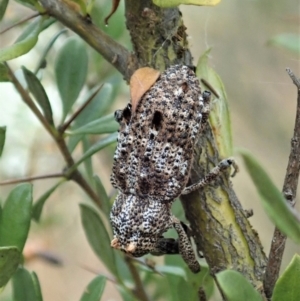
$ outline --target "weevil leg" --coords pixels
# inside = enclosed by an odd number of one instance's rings
[[[178,234],[178,245],[179,253],[182,257],[191,270],[192,272],[197,273],[201,270],[200,266],[197,260],[191,244],[187,235],[181,223],[177,218],[173,216],[172,218],[174,227]]]
[[[200,180],[199,182],[185,188],[181,194],[183,195],[188,194],[196,190],[204,187],[210,183],[214,180],[225,170],[232,166],[233,166],[234,170],[233,174],[231,175],[233,178],[238,171],[238,167],[234,159],[233,158],[229,158],[223,160],[206,175],[204,179]]]
[[[178,240],[171,238],[160,237],[162,238],[158,239],[157,243],[154,249],[150,253],[155,256],[159,256],[167,254],[179,254],[179,249]]]
[[[203,101],[202,118],[201,123],[201,127],[200,131],[202,131],[204,128],[207,122],[209,116],[210,110],[210,105],[211,93],[208,91],[204,91],[202,94]]]

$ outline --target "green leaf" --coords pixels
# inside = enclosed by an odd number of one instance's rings
[[[153,0],[153,3],[158,6],[163,7],[173,7],[178,6],[182,4],[188,5],[207,6],[214,6],[218,4],[221,0]]]
[[[262,204],[266,212],[269,217],[279,230],[285,234],[294,241],[299,244],[300,242],[300,223],[297,217],[298,213],[289,205],[281,193],[274,184],[268,175],[261,166],[252,155],[248,152],[244,150],[238,150],[242,157],[245,163],[247,169],[261,197]]]
[[[0,49],[0,62],[7,61],[13,59],[22,55],[30,51],[34,47],[38,40],[39,33],[54,22],[54,19],[49,19],[39,18],[30,24],[16,41],[13,45]]]
[[[38,1],[39,0],[15,0],[22,5],[23,5],[31,9],[39,11],[40,13],[45,12],[45,10]]]
[[[32,218],[37,222],[39,222],[45,202],[56,189],[58,186],[64,182],[64,181],[65,180],[61,181],[56,184],[42,195],[35,203],[33,206],[32,213]]]
[[[170,274],[176,276],[178,276],[185,280],[187,280],[187,276],[185,270],[183,268],[176,266],[164,265],[160,265],[162,266],[156,266],[156,270],[159,272],[166,274]]]
[[[110,201],[108,196],[102,183],[100,179],[97,175],[94,175],[93,177],[97,193],[100,199],[103,206],[103,211],[108,218],[109,216],[111,207],[110,205]]]
[[[109,145],[115,142],[116,142],[118,134],[116,133],[114,133],[100,140],[89,148],[83,155],[73,166],[73,168],[75,168],[79,166],[83,161],[90,157],[95,153]]]
[[[72,131],[68,131],[67,134],[71,135],[86,134],[97,134],[112,133],[117,131],[119,127],[119,124],[115,121],[114,116],[113,114],[109,114],[109,115],[102,117]]]
[[[43,301],[43,300],[40,284],[36,273],[34,272],[32,272],[32,279],[36,295],[37,299],[37,301]]]
[[[203,79],[210,84],[220,97],[211,102],[212,108],[209,117],[212,128],[217,144],[220,155],[224,158],[231,156],[233,153],[231,123],[227,97],[225,89],[223,84],[219,76],[212,68],[208,66],[208,62],[210,50],[209,48],[201,57],[200,56],[197,66],[196,72],[199,79]],[[202,91],[210,89],[201,82]]]
[[[1,21],[5,13],[9,0],[1,0],[0,5],[0,21]]]
[[[85,45],[83,41],[75,37],[70,37],[72,38],[67,39],[65,43],[58,53],[57,59],[55,65],[55,71],[57,84],[60,95],[62,100],[63,106],[63,121],[67,115],[70,111],[78,96],[85,82],[87,74],[88,64],[88,57]]]
[[[1,216],[0,225],[0,246],[16,246],[22,252],[24,245],[27,238],[30,225],[31,218],[32,200],[32,184],[21,184],[14,188],[9,195],[4,205]]]
[[[99,275],[101,276],[98,276],[91,281],[83,294],[80,300],[81,301],[98,301],[101,299],[106,283],[106,277]]]
[[[226,270],[221,272],[216,275],[218,283],[220,286],[223,292],[226,297],[226,300],[231,301],[261,301],[263,300],[261,296],[253,287],[239,272],[232,270]]]
[[[35,75],[35,74],[30,71],[23,66],[22,65],[22,69],[29,89],[40,106],[43,111],[45,117],[51,126],[52,125],[54,124],[53,121],[52,109],[47,95],[44,88],[41,83]]]
[[[273,292],[272,301],[281,301],[285,300],[292,301],[299,301],[300,299],[300,285],[299,287],[300,279],[300,256],[297,254],[295,254],[292,260],[281,276],[277,281]]]
[[[110,245],[110,239],[104,224],[98,213],[95,210],[88,206],[80,203],[81,219],[85,233],[90,245],[98,257],[114,275],[117,275],[117,271],[115,263],[115,259],[114,252]]]
[[[21,254],[19,250],[15,247],[0,247],[0,288],[6,285],[6,284],[13,275],[17,269],[21,258]]]
[[[33,275],[25,269],[23,268],[19,268],[12,278],[13,296],[13,300],[16,301],[42,301],[41,293],[36,275],[35,274]]]
[[[94,170],[93,169],[92,160],[91,156],[84,161],[84,166],[86,173],[87,179],[89,182],[93,181]],[[87,136],[83,136],[82,139],[82,144],[83,152],[85,152],[90,148],[91,144]]]
[[[300,53],[300,35],[298,34],[290,33],[287,33],[283,34],[277,35],[270,40],[269,41],[268,43],[271,45],[279,46],[280,47],[286,49],[295,53],[298,54]]]
[[[36,75],[38,72],[42,67],[45,63],[46,59],[46,57],[48,53],[51,49],[55,42],[61,34],[67,32],[67,29],[65,28],[61,30],[52,37],[47,45],[40,58],[36,68],[34,72]]]
[[[10,81],[10,79],[6,66],[2,63],[0,63],[0,82],[6,82]]]
[[[1,128],[0,126],[0,157],[1,157],[3,150],[5,142],[6,132],[6,126],[2,126]]]
[[[74,124],[72,126],[71,131],[83,126],[88,123],[97,119],[104,115],[112,104],[113,93],[113,89],[111,84],[104,84],[100,90],[95,96],[94,98],[89,104],[79,115],[75,120]],[[71,136],[68,143],[68,149],[72,152],[80,140],[82,139],[83,135],[78,135],[74,136]],[[100,87],[97,87],[90,90],[87,96],[86,100],[90,98],[96,91]]]
[[[130,291],[131,290],[127,289],[123,286],[119,286],[118,289],[119,292],[122,297],[122,300],[125,301],[138,301]]]

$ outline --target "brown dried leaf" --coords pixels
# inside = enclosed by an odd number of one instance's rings
[[[114,0],[112,1],[113,3],[112,9],[110,13],[107,17],[106,17],[104,21],[106,26],[107,24],[108,26],[108,21],[113,14],[114,14],[117,9],[119,5],[120,0]]]
[[[137,106],[139,102],[142,97],[150,88],[156,81],[160,75],[160,71],[153,69],[149,67],[144,67],[135,71],[131,77],[130,82],[130,91],[132,108],[132,112],[135,112]]]

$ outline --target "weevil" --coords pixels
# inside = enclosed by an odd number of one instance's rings
[[[112,208],[110,216],[114,237],[111,242],[111,246],[135,257],[139,257],[149,253],[154,255],[173,254],[180,254],[192,271],[196,273],[201,270],[197,260],[188,237],[186,227],[171,212],[171,206],[175,199],[181,195],[189,193],[208,184],[219,176],[222,171],[232,165],[237,168],[232,158],[223,160],[199,182],[187,187],[190,172],[193,159],[195,143],[206,125],[210,109],[210,92],[201,92],[199,81],[192,69],[186,66],[175,65],[163,72],[151,88],[146,92],[133,110],[130,103],[122,110],[116,110],[115,117],[120,125],[117,148],[115,152],[111,178],[111,183],[119,192]],[[163,234],[173,226],[178,234],[178,239],[165,238]]]

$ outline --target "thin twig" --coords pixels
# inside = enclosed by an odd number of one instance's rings
[[[286,69],[288,74],[297,88],[298,93],[297,98],[297,107],[295,124],[293,137],[291,141],[291,149],[287,166],[286,174],[284,182],[282,191],[287,201],[293,206],[297,191],[299,174],[300,168],[300,82],[293,73],[290,69]],[[286,241],[286,236],[281,233],[277,228],[275,228],[271,245],[268,262],[265,275],[264,284],[264,288],[267,298],[271,298],[275,284],[278,278]]]
[[[96,275],[100,275],[105,277],[106,279],[115,284],[117,284],[117,280],[110,274],[106,274],[99,270],[97,270],[84,264],[79,264],[80,267],[85,270]]]
[[[86,100],[88,101],[84,102],[72,116],[70,116],[69,120],[67,120],[61,127],[60,125],[59,131],[63,134],[70,125],[78,116],[91,102],[100,90],[102,89],[103,85],[103,84]]]
[[[126,256],[125,259],[133,278],[135,285],[136,285],[133,291],[134,295],[136,296],[139,301],[149,301],[149,299],[144,289],[144,286],[141,280],[139,273],[136,268],[131,259],[131,258]]]
[[[46,13],[39,13],[41,12],[37,13],[33,15],[27,17],[14,24],[13,24],[10,26],[6,28],[0,32],[0,35],[15,27],[20,25],[32,19],[41,15],[43,15]]]
[[[99,53],[121,73],[128,82],[132,74],[138,67],[136,56],[132,54],[124,47],[109,36],[93,24],[91,22],[89,18],[83,16],[71,7],[69,6],[68,1],[58,0],[41,0],[40,2],[49,15],[51,15],[80,36],[84,40]]]
[[[55,174],[50,174],[38,176],[28,177],[17,179],[12,180],[8,180],[0,182],[0,186],[15,184],[24,183],[24,182],[28,182],[45,179],[56,178],[65,177],[65,174],[63,173],[53,173]]]

